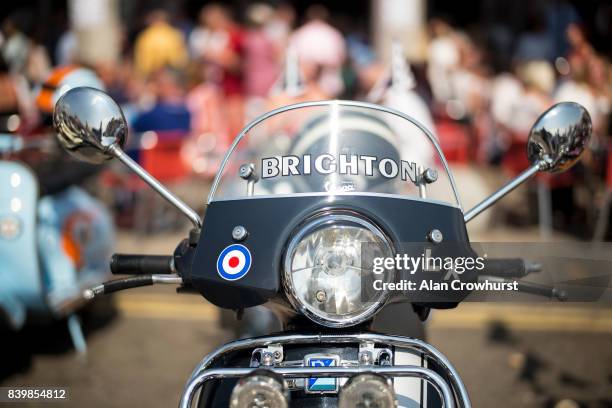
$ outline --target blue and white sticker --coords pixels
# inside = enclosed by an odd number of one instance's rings
[[[306,393],[334,393],[338,391],[338,380],[335,378],[308,378],[306,386]],[[338,366],[339,358],[338,356],[331,356],[309,355],[306,358],[306,366],[311,367],[333,367]]]
[[[225,248],[220,254],[217,261],[217,269],[218,273],[223,279],[231,281],[237,280],[243,278],[248,272],[250,270],[252,257],[250,251],[244,245],[238,244],[233,244]]]

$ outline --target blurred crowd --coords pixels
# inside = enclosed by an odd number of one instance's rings
[[[300,16],[289,3],[251,3],[238,17],[222,3],[208,3],[190,20],[163,8],[151,9],[144,13],[142,28],[132,35],[130,29],[124,29],[121,62],[88,67],[95,71],[109,94],[123,105],[133,130],[141,134],[152,131],[178,135],[198,135],[197,149],[224,149],[248,120],[272,108],[292,102],[336,98],[366,100],[387,68],[378,58],[365,28],[345,18],[332,18],[324,6],[312,5]],[[524,148],[529,129],[539,114],[557,101],[572,100],[584,105],[591,115],[594,126],[593,152],[587,160],[594,183],[605,184],[612,97],[612,68],[610,62],[593,48],[577,14],[568,3],[561,2],[555,16],[534,13],[523,32],[512,40],[503,29],[482,33],[463,30],[453,25],[449,19],[434,16],[428,20],[428,40],[426,58],[411,65],[411,91],[418,94],[430,109],[442,145],[452,161],[499,166],[514,175],[526,167]],[[9,16],[2,21],[0,73],[0,115],[18,113],[22,133],[45,124],[37,96],[59,68],[79,64],[76,34],[69,29],[63,33],[52,49],[43,46],[21,29],[16,18]],[[204,171],[205,163],[196,164],[193,169]]]

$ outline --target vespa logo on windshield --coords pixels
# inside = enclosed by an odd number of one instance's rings
[[[336,156],[326,153],[316,156],[309,155],[297,156],[282,156],[262,158],[262,179],[283,176],[308,175],[315,173],[323,175],[329,175],[334,173],[342,175],[357,175],[374,176],[375,171],[382,176],[389,179],[400,177],[404,181],[409,180],[417,184],[417,167],[415,163],[402,160],[398,161],[390,158],[379,158],[375,156],[340,154]]]

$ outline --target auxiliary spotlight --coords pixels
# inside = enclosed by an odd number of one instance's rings
[[[286,385],[282,377],[267,370],[254,370],[251,374],[239,380],[232,392],[230,400],[229,408],[288,408],[288,393]]]
[[[394,408],[397,406],[393,390],[385,378],[379,375],[373,374],[359,374],[349,379],[345,386],[341,389],[339,397],[339,408],[364,408],[368,407],[385,408]]]

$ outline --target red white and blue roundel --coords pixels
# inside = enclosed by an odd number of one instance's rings
[[[217,261],[217,269],[218,273],[223,279],[232,281],[240,279],[247,274],[251,266],[251,255],[249,250],[245,246],[238,244],[233,244],[225,248],[220,254]]]

